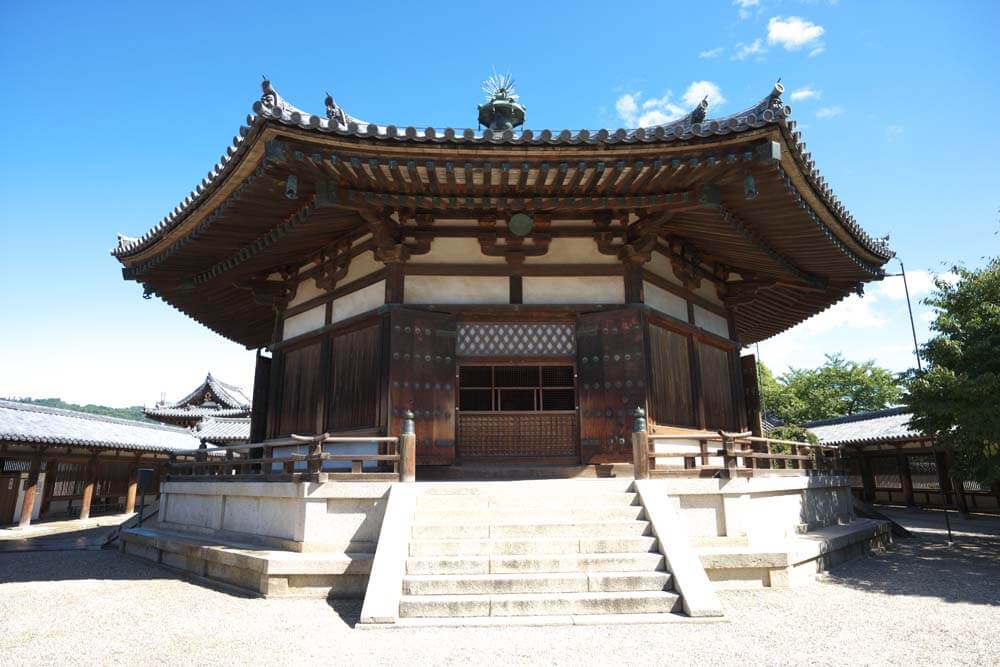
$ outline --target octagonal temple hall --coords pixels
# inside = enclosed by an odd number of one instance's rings
[[[706,101],[680,120],[650,128],[585,130],[521,130],[524,108],[508,90],[494,90],[479,112],[482,131],[407,127],[371,123],[354,118],[327,96],[325,113],[314,115],[289,104],[265,79],[262,96],[221,160],[168,216],[139,238],[120,237],[113,254],[123,265],[123,276],[229,340],[272,353],[259,356],[256,376],[253,439],[258,442],[307,433],[396,434],[405,408],[415,411],[417,466],[472,462],[598,463],[631,460],[630,426],[633,410],[641,405],[655,426],[743,431],[754,423],[746,366],[740,366],[739,349],[790,328],[881,276],[892,251],[861,229],[818,172],[776,85],[762,100],[737,114],[711,119]]]
[[[363,597],[360,623],[419,623],[432,618],[545,617],[552,622],[622,622],[622,614],[722,615],[715,587],[788,586],[889,540],[888,524],[857,517],[837,448],[771,440],[762,434],[754,358],[739,356],[742,347],[782,332],[880,278],[892,251],[861,229],[817,172],[776,85],[762,100],[738,114],[712,119],[706,101],[679,120],[650,128],[585,130],[524,130],[526,111],[507,76],[488,80],[476,130],[404,127],[359,121],[326,96],[325,112],[317,116],[291,105],[265,79],[261,98],[223,158],[173,212],[139,238],[121,237],[114,251],[126,278],[228,339],[257,351],[249,442],[205,451],[171,465],[161,487],[158,520],[122,533],[124,552],[257,594]]]

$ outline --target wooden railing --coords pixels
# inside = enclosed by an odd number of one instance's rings
[[[300,482],[355,481],[394,481],[413,482],[415,478],[415,426],[413,413],[407,410],[404,414],[402,433],[398,436],[337,436],[326,433],[317,435],[293,435],[286,441],[271,441],[258,445],[231,447],[196,452],[195,460],[181,461],[172,460],[168,465],[167,481],[201,481],[220,482],[231,481]],[[369,443],[384,445],[385,453],[331,453],[323,450],[326,444],[365,444]],[[308,445],[308,454],[275,455],[275,450],[302,444]],[[324,469],[327,462],[350,463],[350,471]],[[253,449],[263,449],[263,456],[252,457],[247,454]]]
[[[691,476],[728,478],[758,476],[797,476],[821,474],[845,474],[838,447],[754,436],[748,432],[741,433],[698,431],[685,433],[653,434],[648,432],[644,411],[638,407],[634,413],[633,434],[633,459],[636,479],[646,479],[652,476]],[[665,442],[698,442],[698,451],[656,452],[656,441]],[[656,466],[659,459],[683,460],[683,468],[676,466]]]

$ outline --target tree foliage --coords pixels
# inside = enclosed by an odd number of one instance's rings
[[[793,368],[776,379],[761,363],[759,371],[764,408],[767,413],[776,416],[787,424],[795,424],[882,409],[899,402],[902,392],[892,372],[878,366],[871,360],[862,363],[846,360],[839,354],[826,355],[825,364],[813,369]]]
[[[145,416],[142,406],[131,406],[123,408],[115,408],[101,405],[91,404],[82,405],[66,402],[58,398],[50,398],[34,399],[27,397],[10,399],[18,402],[76,411],[137,421],[153,422]]]
[[[818,444],[819,441],[817,436],[807,429],[801,426],[793,425],[781,425],[770,430],[768,437],[779,440],[785,440],[810,444]]]
[[[1000,258],[994,258],[982,269],[972,271],[959,266],[951,269],[958,279],[954,283],[939,277],[935,281],[936,290],[924,302],[938,310],[931,326],[936,335],[921,348],[921,356],[928,364],[923,372],[911,371],[908,376],[906,402],[914,414],[912,424],[928,435],[934,436],[936,444],[953,451],[956,470],[965,477],[987,484],[1000,484]]]

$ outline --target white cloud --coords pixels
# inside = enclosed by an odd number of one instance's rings
[[[737,43],[735,47],[736,52],[732,57],[733,60],[744,60],[750,56],[755,55],[760,56],[767,52],[767,49],[763,47],[763,40],[759,38],[749,44]]]
[[[712,82],[705,80],[692,82],[683,95],[683,100],[689,107],[693,108],[699,104],[703,99],[707,97],[710,107],[716,107],[722,105],[726,101],[720,90],[719,86]]]
[[[771,18],[768,23],[767,43],[780,45],[789,51],[796,51],[807,45],[814,47],[810,55],[814,55],[822,51],[823,45],[818,41],[824,33],[824,28],[800,17],[792,16],[786,19],[779,16]]]
[[[825,46],[821,45],[814,48],[809,52],[808,56],[811,57],[817,56],[825,51]]]
[[[887,136],[891,139],[897,137],[903,133],[904,129],[903,125],[892,124],[886,127],[886,132]]]
[[[717,57],[723,53],[723,47],[717,47],[707,50],[703,51],[699,53],[699,58],[704,59],[709,59]]]
[[[816,100],[820,99],[822,95],[822,91],[816,90],[810,86],[806,86],[792,91],[789,98],[793,101],[803,101],[815,99]]]
[[[732,4],[738,7],[738,15],[741,20],[746,20],[752,16],[751,8],[760,6],[760,0],[733,0]]]
[[[726,101],[718,86],[712,82],[703,80],[692,82],[687,88],[679,101],[675,102],[671,90],[659,98],[651,98],[643,100],[641,92],[623,94],[616,100],[615,109],[625,125],[631,127],[648,127],[678,120],[687,114],[707,96],[710,104],[714,106],[721,105]]]
[[[817,118],[830,118],[842,115],[844,113],[844,109],[839,106],[830,106],[819,109],[816,113]]]
[[[939,277],[948,282],[953,282],[958,278],[955,274],[948,272],[937,276],[926,270],[918,269],[908,271],[906,275],[906,283],[905,287],[909,289],[909,294],[912,302],[929,294],[935,289],[934,278]],[[899,301],[906,298],[906,290],[901,276],[895,275],[887,277],[880,282],[875,284],[871,289],[872,293],[891,300]]]
[[[818,334],[841,328],[866,329],[882,329],[887,325],[888,321],[880,316],[872,307],[878,300],[875,295],[863,297],[853,294],[834,306],[811,318],[801,325],[803,332],[809,334]]]

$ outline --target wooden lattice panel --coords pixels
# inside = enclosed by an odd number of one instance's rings
[[[560,414],[460,414],[458,422],[458,445],[460,455],[464,458],[567,457],[577,456],[577,417],[576,413]]]
[[[466,357],[511,356],[525,357],[538,356],[573,356],[576,352],[575,330],[572,324],[549,323],[527,324],[475,323],[458,325],[457,355]]]

